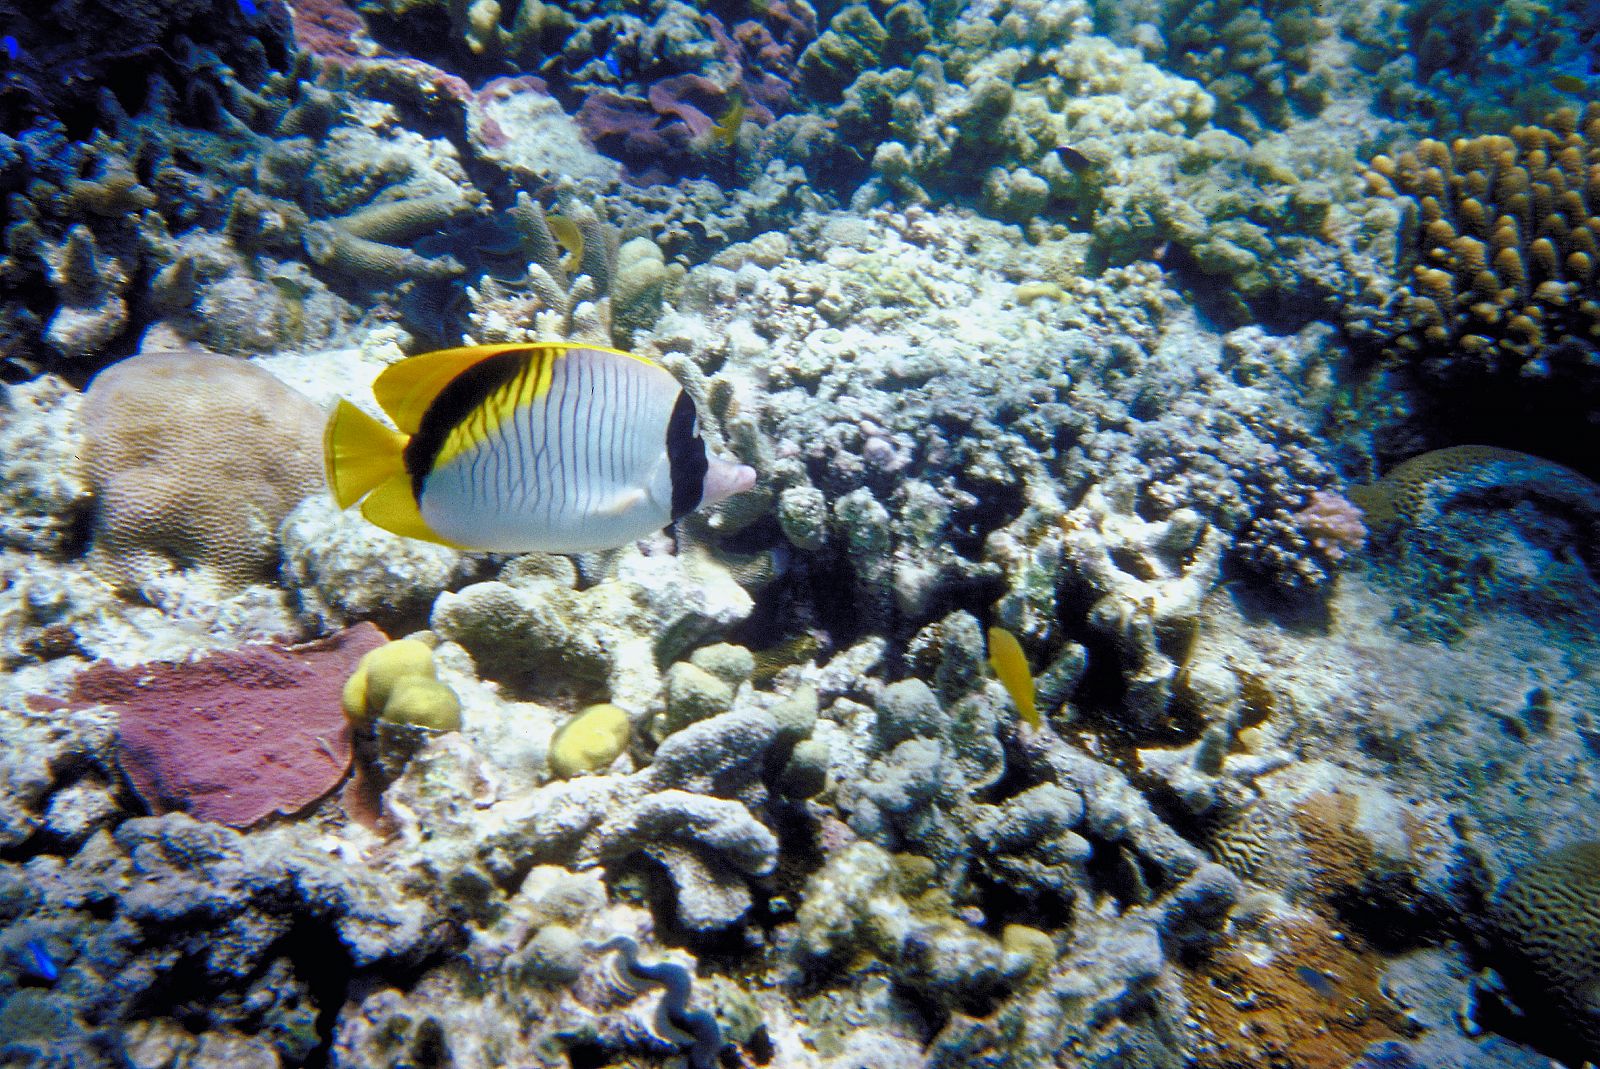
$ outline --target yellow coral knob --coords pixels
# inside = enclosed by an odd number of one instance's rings
[[[588,707],[556,732],[551,741],[547,761],[552,774],[559,778],[569,778],[582,772],[598,771],[607,767],[626,749],[631,734],[627,714],[615,705],[597,704]]]
[[[433,678],[411,675],[397,680],[382,710],[382,718],[387,722],[425,728],[436,731],[455,731],[461,728],[461,716],[459,699],[451,687]]]

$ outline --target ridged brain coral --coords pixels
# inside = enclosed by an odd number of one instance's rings
[[[1427,452],[1411,458],[1392,469],[1376,483],[1351,489],[1351,497],[1364,509],[1367,522],[1379,528],[1398,523],[1414,528],[1437,523],[1439,516],[1454,503],[1471,496],[1542,500],[1579,520],[1596,534],[1600,534],[1600,486],[1581,474],[1552,461],[1511,450],[1481,445],[1461,445]]]
[[[1505,974],[1516,1002],[1525,1009],[1542,1011],[1539,1017],[1565,1023],[1571,1041],[1590,1052],[1600,1048],[1600,840],[1575,842],[1542,855],[1511,874],[1491,904],[1490,919],[1496,943],[1506,958],[1494,962]]]
[[[1436,362],[1443,370],[1474,369],[1545,377],[1565,367],[1580,368],[1600,344],[1600,103],[1590,103],[1582,114],[1565,107],[1547,117],[1548,126],[1521,125],[1504,135],[1458,138],[1448,145],[1430,138],[1396,157],[1377,155],[1367,176],[1370,192],[1383,197],[1410,196],[1418,207],[1416,261],[1404,310],[1411,327],[1395,340],[1394,349]]]
[[[264,579],[276,555],[278,526],[296,503],[322,486],[321,435],[324,415],[311,401],[264,370],[244,360],[202,351],[138,354],[106,369],[91,382],[78,416],[86,471],[97,500],[92,563],[112,581],[135,588],[174,570],[195,570],[228,591]]]

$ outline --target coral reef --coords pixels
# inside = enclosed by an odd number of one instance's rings
[[[1407,198],[1413,211],[1406,262],[1414,265],[1401,292],[1392,350],[1450,388],[1451,421],[1468,436],[1495,428],[1498,440],[1524,443],[1541,453],[1540,439],[1556,442],[1562,457],[1583,455],[1586,445],[1561,440],[1587,432],[1585,414],[1593,399],[1594,332],[1600,321],[1600,216],[1591,186],[1593,166],[1600,161],[1600,104],[1582,111],[1564,107],[1546,117],[1543,125],[1517,125],[1508,132],[1445,142],[1423,138],[1412,151],[1374,157],[1367,183],[1377,196]],[[1502,428],[1508,391],[1527,407],[1530,418]]]
[[[1491,10],[1475,0],[1109,4],[1084,0],[536,3],[531,0],[171,0],[118,13],[90,4],[11,12],[0,48],[0,787],[0,1062],[171,1066],[817,1065],[820,1069],[1437,1066],[1524,1069],[1584,1050],[1594,955],[1580,950],[1596,813],[1600,503],[1590,467],[1594,110],[1551,108],[1594,82],[1580,0]],[[630,546],[576,557],[465,553],[395,537],[335,511],[319,489],[322,410],[419,348],[538,338],[615,345],[660,362],[695,401],[698,435],[761,471],[759,487]]]
[[[303,1061],[322,1045],[317,1020],[343,997],[340,977],[404,974],[446,945],[448,934],[437,916],[415,900],[397,900],[392,883],[320,852],[267,836],[249,836],[173,814],[125,820],[113,832],[101,830],[70,855],[0,863],[7,946],[37,939],[57,964],[60,976],[47,987],[24,986],[9,968],[0,982],[0,1018],[10,1023],[1,1041],[6,1057],[26,1065],[61,1061],[93,1066],[113,1057],[168,1065],[179,1059],[238,1065]]]
[[[351,762],[350,731],[339,705],[339,692],[363,655],[383,645],[383,635],[369,623],[311,645],[286,648],[260,645],[211,656],[188,664],[146,664],[123,669],[100,663],[75,678],[70,698],[74,703],[105,705],[117,710],[117,761],[141,799],[156,814],[180,810],[200,819],[245,828],[275,814],[293,814],[324,796],[343,780]]]
[[[1594,985],[1600,973],[1592,934],[1600,918],[1600,841],[1580,840],[1551,851],[1518,868],[1499,889],[1490,907],[1489,922],[1498,952],[1496,965],[1507,974],[1517,1003],[1566,1035],[1560,1046],[1576,1054],[1594,1050],[1600,1038],[1595,1022]]]
[[[482,675],[524,685],[537,683],[541,675],[589,686],[602,686],[610,701],[638,716],[657,711],[662,699],[660,664],[671,662],[698,642],[731,629],[751,613],[751,598],[712,560],[669,555],[647,556],[625,550],[613,573],[604,581],[580,590],[576,570],[563,558],[536,555],[522,558],[501,571],[498,579],[442,594],[435,603],[431,626],[442,638],[461,644],[475,659]]]
[[[766,792],[761,779],[765,754],[777,739],[777,724],[765,711],[733,711],[684,729],[663,742],[646,768],[627,776],[587,777],[553,783],[517,802],[487,846],[495,866],[512,866],[560,857],[580,867],[643,855],[661,867],[675,891],[677,920],[687,931],[703,933],[741,924],[752,905],[746,880],[771,874],[777,863],[778,839],[751,811],[761,806]]]
[[[86,393],[78,415],[86,478],[97,503],[92,559],[112,581],[138,591],[174,571],[197,573],[226,591],[262,580],[275,562],[278,526],[293,506],[322,485],[321,439],[323,416],[313,404],[267,372],[242,360],[199,351],[139,354],[100,373]]]
[[[1284,127],[1297,111],[1315,113],[1326,100],[1329,75],[1315,69],[1315,45],[1330,32],[1316,4],[1295,0],[1257,3],[1250,0],[1216,0],[1191,7],[1168,6],[1164,31],[1169,51],[1177,57],[1177,69],[1201,83],[1215,100],[1219,122],[1248,136],[1259,135],[1265,127]]]
[[[1594,539],[1600,519],[1600,487],[1575,471],[1538,457],[1488,446],[1459,446],[1423,453],[1399,465],[1374,484],[1351,491],[1364,506],[1384,552],[1381,578],[1426,594],[1398,609],[1404,622],[1419,634],[1455,638],[1498,605],[1527,606],[1555,623],[1582,630],[1592,626],[1600,609],[1600,562],[1595,558]]]

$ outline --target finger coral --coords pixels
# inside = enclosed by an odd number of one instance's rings
[[[1521,391],[1546,381],[1587,400],[1596,391],[1587,369],[1596,358],[1600,327],[1600,151],[1600,104],[1591,103],[1582,113],[1567,107],[1549,114],[1544,125],[1518,125],[1505,134],[1442,141],[1424,138],[1412,151],[1374,157],[1367,178],[1369,189],[1380,198],[1408,197],[1414,205],[1411,279],[1402,301],[1403,328],[1388,346],[1393,354],[1416,361],[1449,382],[1502,381]],[[1497,393],[1484,404],[1496,414],[1503,412],[1503,395]]]
[[[199,351],[140,354],[110,367],[93,380],[81,406],[79,420],[85,466],[97,507],[92,562],[113,582],[135,589],[173,571],[192,573],[227,591],[265,579],[277,555],[277,527],[297,502],[322,486],[321,412],[313,403],[262,369],[243,360]]]

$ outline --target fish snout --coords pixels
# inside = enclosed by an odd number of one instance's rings
[[[711,457],[705,479],[702,506],[714,504],[737,494],[750,490],[756,482],[757,471],[749,465],[729,462]]]

